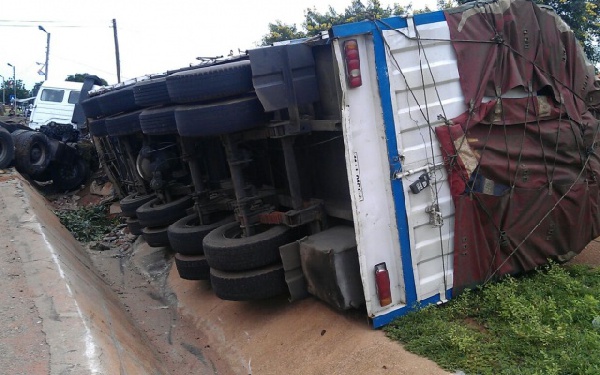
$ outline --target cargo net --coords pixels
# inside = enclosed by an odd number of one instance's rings
[[[539,7],[531,1],[502,0],[486,3],[480,2],[444,12],[450,32],[450,40],[438,40],[451,43],[457,56],[460,83],[468,110],[460,116],[448,120],[443,112],[439,116],[446,124],[429,128],[441,146],[455,208],[453,290],[455,294],[467,288],[487,282],[506,274],[515,274],[530,270],[551,260],[564,262],[581,252],[589,242],[600,235],[599,191],[597,177],[600,171],[600,160],[596,150],[599,133],[600,86],[592,68],[570,28],[551,10]],[[420,42],[428,39],[420,38],[417,30],[416,36],[403,35],[418,42],[420,54],[427,60],[421,69],[430,69],[425,50]],[[420,108],[427,108],[427,103],[419,103],[415,94],[410,92]],[[393,65],[403,74],[396,60]],[[374,21],[388,28],[384,21]],[[393,56],[387,44],[388,56]]]

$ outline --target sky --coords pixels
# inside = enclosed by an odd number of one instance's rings
[[[48,71],[48,79],[62,81],[69,75],[80,73],[94,74],[113,84],[117,82],[114,32],[111,20],[116,19],[122,81],[150,74],[155,74],[199,63],[196,57],[209,57],[227,55],[232,49],[235,53],[258,46],[262,37],[268,32],[268,24],[277,20],[287,24],[296,24],[300,30],[306,8],[314,8],[323,13],[327,11],[329,5],[341,13],[352,0],[195,0],[100,0],[36,0],[18,1],[0,0],[0,36],[2,43],[0,50],[0,73],[7,81],[13,78],[13,68],[6,63],[14,64],[16,80],[22,80],[26,89],[32,89],[34,84],[44,80],[44,76],[37,73],[45,63],[47,35],[37,27],[41,26],[51,35]],[[413,8],[418,9],[427,5],[434,9],[436,0],[412,0]],[[411,4],[410,0],[380,1],[384,7],[396,3],[404,6]]]

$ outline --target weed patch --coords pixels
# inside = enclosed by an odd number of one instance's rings
[[[63,210],[55,211],[55,213],[62,223],[74,236],[78,240],[83,242],[96,241],[101,240],[105,234],[110,232],[119,222],[118,218],[113,219],[109,218],[106,206],[102,205],[95,206],[83,207],[76,210]]]
[[[461,370],[468,374],[600,374],[600,289],[600,270],[582,266],[563,267],[552,264],[529,275],[517,278],[507,277],[501,281],[463,294],[443,306],[429,306],[396,320],[384,329],[388,337],[400,341],[408,350],[431,359],[447,370]]]

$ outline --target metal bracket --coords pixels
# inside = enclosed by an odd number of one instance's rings
[[[310,132],[311,130],[311,124],[309,120],[299,120],[297,125],[293,124],[292,121],[283,121],[273,122],[267,126],[268,132],[268,137],[276,139]]]

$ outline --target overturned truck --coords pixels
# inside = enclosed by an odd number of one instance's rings
[[[599,89],[593,69],[568,26],[550,9],[527,0],[475,2],[444,11],[334,26],[327,34],[251,50],[241,56],[207,61],[199,65],[145,77],[93,91],[81,104],[102,164],[121,195],[121,207],[131,231],[142,235],[150,245],[172,247],[181,278],[210,281],[217,296],[230,300],[252,300],[286,294],[293,300],[311,294],[339,309],[364,308],[376,328],[420,305],[445,301],[462,290],[506,275],[530,270],[551,260],[564,261],[580,252],[599,233],[598,186],[599,159],[597,154]]]

